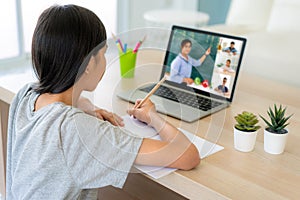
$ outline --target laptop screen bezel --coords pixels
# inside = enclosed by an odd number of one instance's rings
[[[180,88],[189,91],[197,92],[195,93],[209,97],[225,100],[231,103],[233,99],[236,85],[239,73],[242,60],[244,53],[247,40],[246,38],[226,34],[207,31],[185,27],[174,25],[173,24],[171,31],[168,44],[167,49],[165,56],[163,65],[160,80],[164,77],[168,60],[168,58],[170,51],[171,45],[173,38],[175,28],[176,29],[190,31],[199,33],[203,34],[207,34],[215,36],[229,38],[227,39],[239,40],[243,42],[242,47],[240,52],[240,56],[236,70],[236,74],[233,83],[231,91],[231,95],[230,98],[219,95],[201,90],[187,86],[183,84],[181,84],[167,80],[163,83],[165,84]]]

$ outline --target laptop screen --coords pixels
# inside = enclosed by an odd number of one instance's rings
[[[183,89],[196,91],[195,92],[207,96],[222,97],[231,102],[233,97],[242,58],[246,43],[246,39],[238,37],[216,33],[176,26],[173,26],[170,36],[161,77],[167,76],[167,80],[166,83]]]

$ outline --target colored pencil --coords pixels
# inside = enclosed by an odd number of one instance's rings
[[[146,35],[145,35],[142,40],[139,41],[136,45],[133,51],[135,53],[136,53],[142,44],[145,40],[146,39]]]

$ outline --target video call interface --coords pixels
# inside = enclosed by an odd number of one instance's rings
[[[168,55],[165,66],[165,75],[167,76],[167,80],[203,91],[230,98],[232,93],[231,93],[237,70],[244,41],[240,40],[196,32],[189,30],[174,29],[168,51]]]

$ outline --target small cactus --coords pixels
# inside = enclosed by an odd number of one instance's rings
[[[266,130],[270,132],[278,134],[282,134],[287,133],[287,130],[285,128],[285,127],[290,124],[286,122],[290,119],[290,118],[292,115],[287,116],[289,117],[285,117],[285,114],[286,108],[282,108],[282,106],[281,104],[279,108],[275,105],[277,104],[274,104],[274,108],[273,110],[269,107],[268,113],[267,111],[270,121],[266,120],[265,118],[260,115],[260,116],[264,121],[267,125],[267,126]]]
[[[259,121],[258,122],[257,116],[252,113],[245,111],[244,111],[241,113],[234,117],[237,123],[235,126],[235,128],[241,131],[249,132],[253,132],[258,130],[261,127],[256,125]]]

